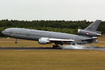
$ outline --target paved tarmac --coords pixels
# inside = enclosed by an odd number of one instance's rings
[[[0,47],[0,50],[62,50],[62,48],[58,48],[48,47]]]
[[[0,47],[0,50],[94,50],[101,51],[105,51],[105,47],[91,47],[80,49],[74,49],[68,48],[70,49],[66,48],[65,49],[63,48],[62,48],[58,47],[60,48],[47,47]]]

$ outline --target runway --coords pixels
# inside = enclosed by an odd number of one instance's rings
[[[58,48],[48,47],[0,47],[0,50],[62,50],[62,48]]]
[[[105,47],[93,47],[81,49],[63,49],[59,47],[60,48],[47,47],[0,47],[0,50],[92,50],[101,51],[105,51]]]

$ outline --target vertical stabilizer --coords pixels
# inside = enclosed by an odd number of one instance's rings
[[[91,24],[86,28],[84,30],[92,31],[96,31],[96,30],[101,22],[101,20],[97,20]]]

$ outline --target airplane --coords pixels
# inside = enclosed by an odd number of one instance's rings
[[[39,44],[48,44],[55,43],[55,45],[53,45],[53,48],[61,47],[58,45],[69,44],[73,45],[77,44],[81,45],[86,44],[97,42],[97,36],[101,36],[101,32],[100,31],[96,31],[96,30],[101,22],[101,20],[97,20],[91,24],[86,28],[84,30],[82,29],[78,29],[78,30],[77,34],[80,34],[78,35],[71,34],[67,33],[55,32],[48,31],[38,30],[31,29],[19,28],[8,28],[2,31],[2,34],[7,35],[5,36],[16,38],[15,44],[16,42],[17,44],[17,39],[24,39],[38,41]]]

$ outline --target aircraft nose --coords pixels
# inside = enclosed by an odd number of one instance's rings
[[[2,31],[2,34],[4,34],[4,31]]]

